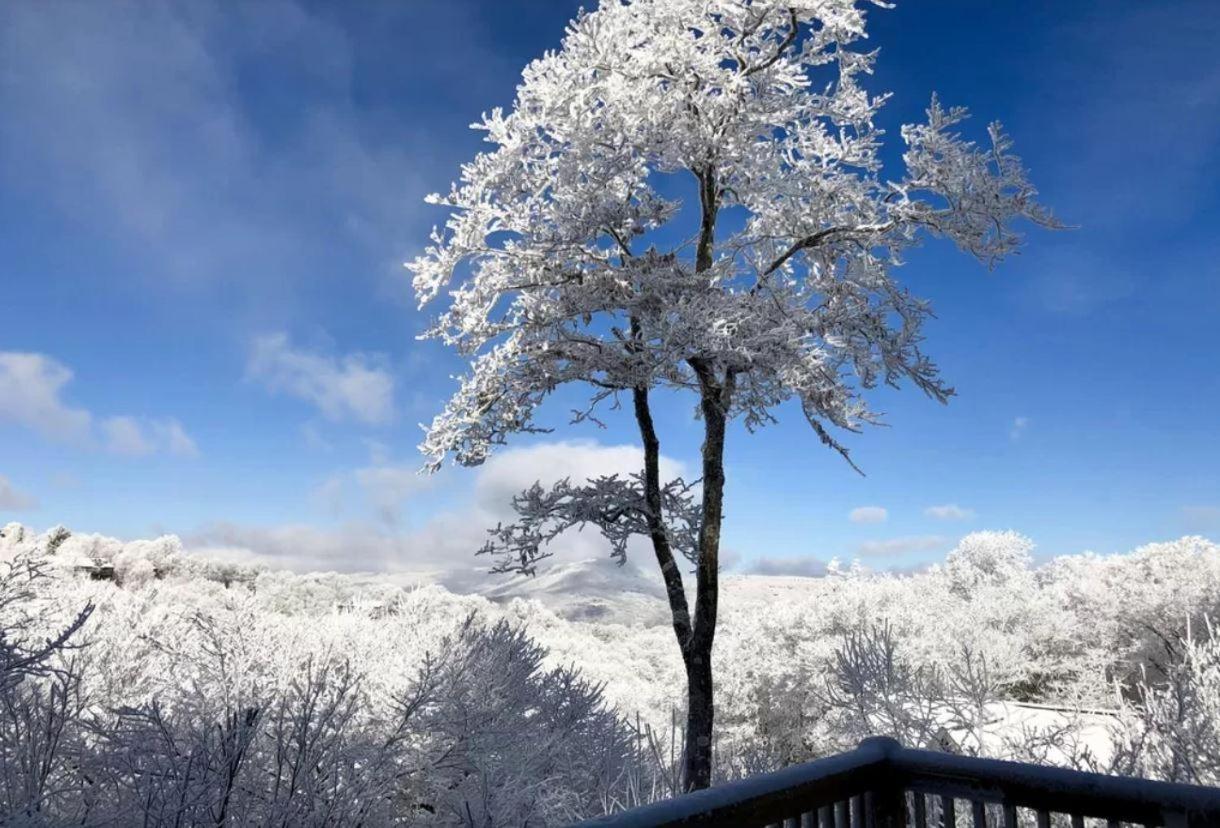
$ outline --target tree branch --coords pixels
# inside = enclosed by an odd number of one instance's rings
[[[647,524],[655,555],[662,574],[671,611],[673,628],[684,657],[691,643],[692,631],[690,614],[680,570],[677,566],[664,524],[659,471],[659,443],[651,413],[646,388],[632,388],[635,414],[643,442],[645,459],[644,484]]]
[[[769,68],[781,59],[790,46],[795,42],[799,31],[799,26],[795,9],[789,8],[789,31],[777,48],[776,52],[769,58],[760,64],[747,68],[742,72],[743,76],[749,76]]]
[[[886,222],[881,224],[871,225],[863,225],[856,227],[837,226],[826,228],[797,240],[778,257],[761,274],[766,277],[784,265],[790,258],[800,251],[813,248],[826,241],[840,235],[867,234],[873,234],[886,232],[894,227],[894,222]]]

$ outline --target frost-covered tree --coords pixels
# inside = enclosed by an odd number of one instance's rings
[[[1210,619],[1204,618],[1202,634],[1188,624],[1184,636],[1169,645],[1171,662],[1164,666],[1160,677],[1150,678],[1147,674],[1134,688],[1134,700],[1124,700],[1120,723],[1116,730],[1117,755],[1116,766],[1120,771],[1142,776],[1200,785],[1216,785],[1220,780],[1220,638]]]
[[[434,469],[449,454],[460,464],[479,464],[512,433],[542,430],[534,416],[545,397],[567,382],[592,386],[591,402],[575,419],[592,418],[599,403],[629,396],[645,452],[639,475],[532,489],[517,499],[521,521],[495,533],[487,551],[501,555],[498,569],[533,572],[547,542],[568,526],[591,523],[607,534],[621,560],[630,534],[649,538],[665,583],[688,683],[686,785],[697,788],[710,783],[713,719],[712,649],[716,630],[726,428],[736,418],[751,430],[772,421],[775,407],[793,400],[823,443],[848,456],[833,429],[855,430],[878,420],[861,396],[870,387],[907,381],[941,402],[953,393],[919,345],[929,304],[900,287],[892,271],[922,235],[942,236],[990,266],[1018,247],[1014,218],[1052,225],[998,123],[980,145],[957,134],[967,112],[931,101],[926,122],[902,127],[905,169],[896,176],[883,171],[876,115],[886,99],[862,88],[876,53],[861,49],[867,2],[851,0],[609,0],[570,23],[561,47],[527,66],[511,112],[495,109],[477,124],[493,147],[462,168],[460,184],[430,200],[452,211],[430,247],[409,265],[421,304],[450,286],[452,302],[429,331],[472,361],[453,399],[427,430],[422,447]],[[700,490],[659,478],[660,445],[649,396],[658,388],[694,392],[704,431]],[[686,211],[665,182],[674,178],[694,184],[697,208]],[[680,558],[694,565],[695,608],[688,605]]]

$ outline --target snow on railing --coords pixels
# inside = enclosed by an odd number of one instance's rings
[[[856,750],[582,823],[605,828],[644,828],[648,826],[741,826],[745,828],[939,828],[1009,828],[1100,825],[1104,820],[1108,828],[1129,824],[1173,828],[1220,827],[1220,788],[1186,785],[904,748],[892,738],[875,737],[864,740]]]

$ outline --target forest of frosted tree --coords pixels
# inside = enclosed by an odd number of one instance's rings
[[[0,542],[0,809],[28,825],[200,824],[558,824],[673,794],[681,744],[680,713],[670,705],[682,668],[662,618],[629,624],[562,617],[536,601],[506,601],[338,574],[298,574],[211,562],[185,553],[174,536],[135,542],[8,524]],[[837,567],[821,578],[730,576],[725,584],[724,631],[716,651],[721,695],[715,778],[725,780],[848,749],[867,734],[890,734],[910,745],[1207,784],[1220,783],[1220,645],[1208,622],[1220,606],[1220,546],[1195,536],[1118,555],[1072,555],[1034,563],[1032,542],[1014,532],[967,535],[940,565],[905,575]]]

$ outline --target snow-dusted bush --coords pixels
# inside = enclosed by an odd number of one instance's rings
[[[1124,700],[1122,722],[1117,735],[1120,748],[1117,763],[1121,770],[1167,780],[1208,785],[1220,785],[1220,635],[1210,620],[1205,618],[1201,628],[1189,625],[1181,639],[1165,643],[1170,656],[1161,665],[1157,678],[1146,677],[1135,686],[1132,700]]]
[[[439,821],[476,825],[517,825],[567,823],[615,807],[635,805],[633,784],[645,770],[638,745],[615,711],[604,704],[600,691],[568,667],[544,668],[545,652],[520,629],[503,620],[488,626],[467,620],[442,658],[425,664],[416,693],[421,731],[427,734],[424,753],[429,772],[422,774],[418,797],[429,804]]]
[[[983,531],[966,535],[946,557],[944,571],[954,592],[967,598],[972,597],[976,590],[987,588],[1007,589],[1012,586],[1022,586],[1031,576],[1033,542],[1017,532],[999,532]]]

